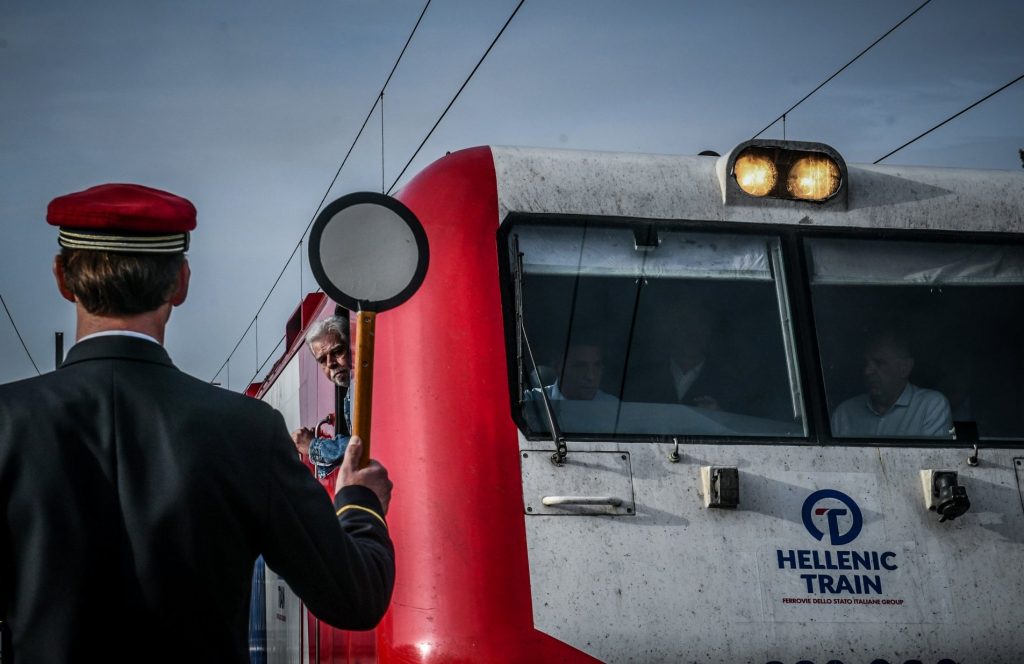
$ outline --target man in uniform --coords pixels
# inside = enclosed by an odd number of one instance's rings
[[[104,661],[245,662],[251,572],[260,553],[319,618],[345,629],[372,629],[388,607],[394,576],[393,549],[384,519],[392,491],[386,470],[376,462],[359,469],[360,441],[352,440],[338,476],[334,504],[297,458],[281,415],[263,403],[210,385],[176,370],[162,346],[168,316],[187,296],[190,272],[183,255],[196,220],[192,203],[171,194],[135,185],[104,185],[53,200],[46,219],[60,228],[61,253],[53,263],[59,292],[77,306],[77,342],[58,371],[0,387],[0,609],[8,637],[3,650],[3,663]]]

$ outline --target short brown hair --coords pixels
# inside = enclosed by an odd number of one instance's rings
[[[184,254],[137,254],[63,248],[58,258],[62,266],[66,285],[89,313],[96,315],[133,315],[153,311],[170,299],[176,287],[178,275],[184,260]]]

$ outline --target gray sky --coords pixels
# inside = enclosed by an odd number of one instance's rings
[[[69,347],[74,335],[73,307],[58,296],[49,272],[57,234],[43,219],[52,197],[105,182],[138,182],[187,196],[200,211],[190,255],[194,284],[188,302],[173,314],[166,346],[180,368],[210,380],[241,336],[310,219],[425,3],[421,0],[242,1],[234,0],[105,0],[101,2],[6,0],[0,7],[0,289],[41,371],[53,369],[53,332],[63,330]],[[920,4],[920,0],[779,0],[775,2],[528,0],[402,181],[450,150],[486,144],[688,154],[711,148],[723,153],[746,140]],[[786,138],[828,142],[851,163],[871,162],[1024,72],[1024,3],[1019,0],[934,1],[790,115]],[[385,95],[384,168],[389,186],[515,6],[516,0],[434,0]],[[1024,86],[1022,81],[884,162],[1020,170],[1019,148],[1024,148]],[[314,280],[294,261],[268,303],[255,334],[250,331],[230,365],[230,386],[243,387],[283,333],[285,319]],[[355,190],[381,189],[380,119],[376,115],[327,200]],[[0,310],[0,383],[35,374],[9,322]],[[781,137],[780,124],[764,135]]]

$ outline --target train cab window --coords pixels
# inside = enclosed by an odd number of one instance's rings
[[[519,223],[509,231],[519,321],[517,346],[522,348],[516,399],[527,434],[549,434],[552,417],[562,433],[587,437],[628,436],[799,437],[806,435],[784,285],[776,275],[781,275],[778,238],[762,236],[682,231],[646,224],[627,225]]]
[[[820,354],[832,435],[841,438],[951,439],[953,422],[963,422],[982,439],[1021,439],[1024,433],[1024,327],[1024,246],[845,239],[815,239],[807,242],[813,312]]]

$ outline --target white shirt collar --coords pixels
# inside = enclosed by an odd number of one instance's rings
[[[137,338],[149,341],[158,345],[161,345],[157,339],[149,335],[131,330],[108,330],[94,333],[84,336],[75,343],[80,343],[87,340],[100,337],[111,336],[125,336]]]
[[[686,394],[692,386],[699,376],[705,363],[704,359],[697,365],[688,371],[684,371],[676,362],[675,360],[670,358],[670,370],[673,376],[675,386],[676,390],[677,400],[682,401]]]
[[[894,411],[896,407],[908,407],[912,401],[914,393],[917,388],[908,382],[904,389],[896,400],[885,413],[879,413],[875,408],[867,394],[864,395],[869,410],[875,415],[879,417],[883,417],[888,414]]]

